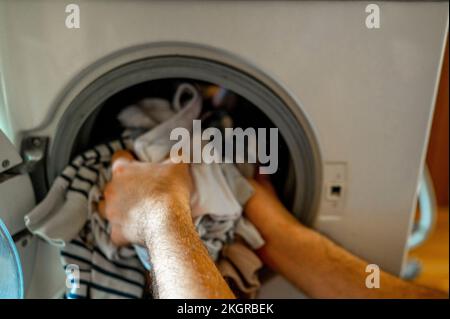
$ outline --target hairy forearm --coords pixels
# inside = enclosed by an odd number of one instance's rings
[[[448,297],[446,294],[409,283],[404,281],[385,272],[380,271],[380,288],[367,288],[365,284],[368,274],[365,270],[368,263],[348,252],[322,235],[298,223],[295,219],[278,201],[258,200],[255,195],[249,202],[246,208],[247,217],[251,220],[260,231],[266,242],[265,246],[259,250],[259,254],[265,263],[284,276],[300,289],[311,297],[320,298],[431,298]]]
[[[443,293],[409,283],[380,270],[380,288],[366,288],[366,279],[369,274],[365,271],[368,263],[348,252],[321,235],[298,224],[291,229],[285,228],[276,240],[267,240],[267,245],[261,249],[260,255],[266,263],[283,274],[306,293],[312,297],[321,298],[433,298],[448,297]]]
[[[159,298],[234,298],[233,294],[220,274],[196,232],[190,216],[188,205],[171,205],[167,208],[162,208],[159,214],[154,214],[156,219],[147,226],[152,228],[146,237],[146,241],[153,267],[155,282],[155,292]]]

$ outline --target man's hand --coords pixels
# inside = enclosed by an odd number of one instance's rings
[[[162,164],[136,162],[128,151],[119,151],[114,154],[112,164],[112,180],[106,187],[104,193],[105,203],[100,203],[99,211],[112,224],[111,239],[118,246],[132,243],[144,244],[145,240],[152,240],[152,236],[165,229],[165,224],[175,218],[189,219],[189,206],[191,187],[191,179],[188,166],[184,164],[160,163]],[[187,216],[168,216],[181,213]]]
[[[196,231],[191,217],[190,200],[192,182],[188,165],[165,163],[158,164],[142,163],[134,161],[130,153],[122,151],[113,155],[112,180],[105,189],[105,203],[100,203],[99,212],[110,221],[112,228],[111,238],[115,244],[122,245],[133,243],[139,243],[147,247],[153,267],[156,298],[233,298],[234,296],[208,254]]]

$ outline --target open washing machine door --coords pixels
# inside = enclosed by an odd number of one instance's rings
[[[61,283],[65,282],[64,274],[58,262],[47,263],[48,260],[58,261],[59,257],[58,251],[29,233],[26,229],[23,217],[36,205],[36,186],[32,182],[31,175],[38,174],[35,169],[40,165],[44,165],[44,156],[46,148],[46,139],[37,137],[30,139],[26,138],[22,140],[22,157],[0,128],[0,219],[3,223],[0,236],[0,297],[9,298],[38,298],[43,296],[60,297]],[[2,285],[8,280],[10,282],[7,287]],[[9,266],[8,270],[3,266]]]
[[[13,240],[4,224],[0,218],[0,299],[16,299],[23,298],[23,280],[22,269],[19,256]]]
[[[24,285],[21,262],[15,243],[11,234],[19,233],[23,227],[23,215],[30,206],[34,205],[34,196],[30,179],[20,174],[21,168],[24,164],[22,159],[13,146],[0,129],[0,298],[24,298]],[[24,200],[17,200],[19,198]]]

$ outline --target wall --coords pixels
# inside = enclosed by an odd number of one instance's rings
[[[449,63],[448,40],[446,49],[444,62],[441,75],[441,80],[436,105],[428,151],[427,158],[427,163],[434,183],[438,204],[441,206],[449,206],[449,119]]]

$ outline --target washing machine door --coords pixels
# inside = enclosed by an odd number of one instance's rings
[[[2,220],[0,218],[0,299],[12,299],[23,298],[24,293],[22,269],[19,256],[16,247],[10,234]]]
[[[23,173],[23,167],[25,164],[15,147],[8,139],[4,133],[0,130],[0,298],[22,298],[24,294],[24,283],[20,257],[13,238],[17,238],[21,236],[14,236],[24,232],[25,226],[23,216],[28,213],[35,204],[34,193],[31,181],[28,175]]]

